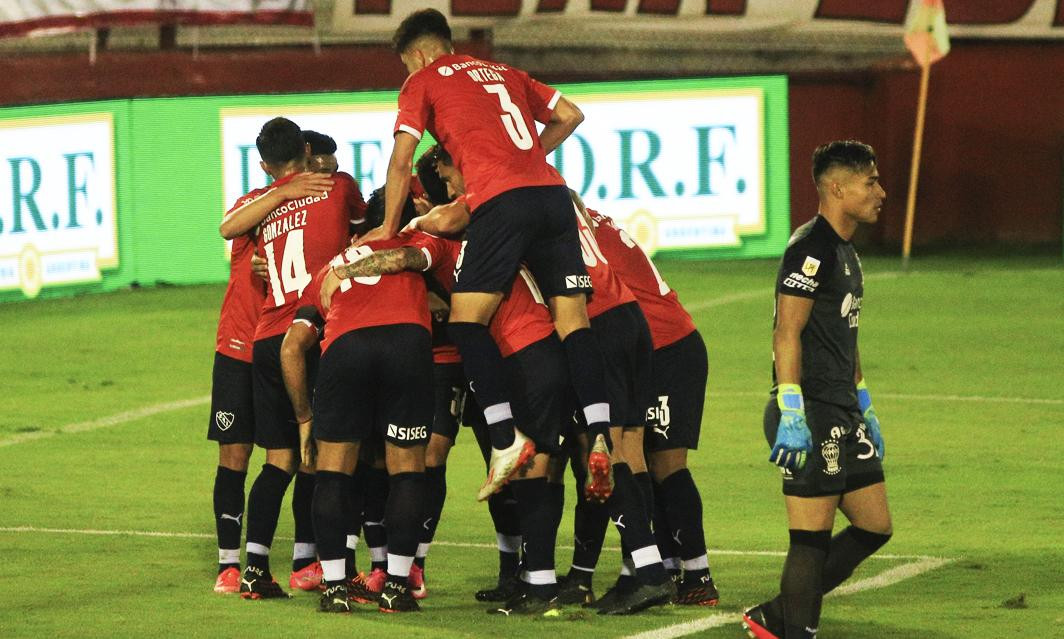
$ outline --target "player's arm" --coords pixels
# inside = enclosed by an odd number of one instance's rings
[[[434,207],[427,213],[412,220],[409,226],[433,235],[440,236],[456,235],[465,230],[471,219],[471,213],[464,199],[460,198],[454,202]]]
[[[584,116],[581,110],[573,103],[561,95],[552,112],[550,119],[546,124],[539,137],[544,150],[548,154],[555,150],[584,120]]]
[[[299,426],[301,447],[301,462],[308,466],[313,464],[313,452],[310,446],[310,434],[312,422],[312,414],[305,359],[306,353],[318,342],[318,333],[310,321],[301,318],[305,309],[300,309],[297,320],[289,326],[282,343],[280,356],[283,380]]]
[[[385,211],[384,222],[377,228],[370,231],[356,241],[353,245],[358,246],[370,241],[389,239],[395,236],[399,230],[399,222],[406,197],[409,192],[414,152],[419,142],[417,137],[404,131],[399,131],[395,134],[393,150],[388,164],[385,192]]]
[[[813,298],[781,294],[777,297],[776,324],[773,334],[773,350],[777,381],[777,403],[780,409],[781,417],[775,441],[771,451],[769,461],[783,468],[797,470],[804,467],[807,455],[812,447],[811,433],[806,422],[801,383],[801,367],[802,353],[801,334],[809,320],[814,302]]]
[[[322,281],[320,292],[320,304],[327,310],[331,305],[331,299],[343,280],[356,277],[392,274],[407,270],[425,271],[430,265],[428,257],[420,249],[412,247],[402,247],[375,252],[354,262],[333,267]]]
[[[232,239],[246,233],[260,223],[269,213],[288,200],[319,195],[332,189],[333,181],[329,175],[318,173],[306,172],[298,175],[291,180],[280,186],[269,190],[260,196],[231,211],[225,215],[219,229],[221,235],[226,239]]]

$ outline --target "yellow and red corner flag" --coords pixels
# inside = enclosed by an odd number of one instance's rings
[[[943,0],[919,0],[917,8],[911,13],[904,37],[904,42],[918,63],[922,66],[930,65],[945,56],[950,50],[950,43],[948,34]]]

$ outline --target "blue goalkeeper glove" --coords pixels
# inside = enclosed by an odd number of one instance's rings
[[[867,432],[873,444],[877,456],[882,460],[885,453],[885,447],[880,428],[880,422],[872,405],[868,388],[863,378],[857,385],[857,394],[859,406],[863,416]]]
[[[807,424],[804,409],[804,401],[800,385],[794,384],[779,384],[778,389],[777,402],[781,412],[781,417],[774,444],[770,456],[769,461],[783,468],[794,471],[804,467],[808,454],[812,448],[812,439],[811,432]]]

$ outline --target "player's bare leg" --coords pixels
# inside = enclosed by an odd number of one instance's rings
[[[585,418],[591,438],[591,450],[587,464],[589,485],[592,498],[603,501],[609,497],[613,489],[612,465],[607,462],[607,456],[614,446],[611,437],[609,405],[605,393],[605,363],[597,341],[591,331],[586,306],[586,295],[581,293],[572,295],[555,295],[548,300],[548,306],[555,324],[556,331],[564,346],[570,371],[570,377]]]
[[[317,474],[312,505],[314,534],[321,564],[325,588],[319,602],[319,610],[326,612],[345,613],[350,612],[348,580],[352,576],[346,575],[346,539],[349,520],[347,491],[350,487],[350,478],[357,464],[360,446],[359,442],[333,442],[316,440],[317,448],[316,468]]]
[[[234,593],[239,591],[240,577],[240,543],[245,506],[245,484],[252,448],[250,443],[219,444],[219,458],[213,492],[214,512],[218,544],[219,568],[214,590],[220,593]]]
[[[298,453],[293,449],[266,449],[266,461],[249,494],[247,513],[247,564],[241,580],[241,597],[245,599],[284,598],[290,596],[277,585],[270,570],[269,555],[284,495],[298,464]]]
[[[503,297],[502,293],[463,292],[452,294],[448,329],[461,354],[465,372],[478,403],[482,407],[492,445],[492,449],[487,479],[478,494],[478,500],[486,499],[500,488],[504,482],[530,461],[535,451],[534,445],[515,426],[504,375],[503,359],[498,347],[487,328]]]
[[[381,593],[379,611],[392,613],[420,611],[411,591],[408,580],[418,545],[418,531],[421,527],[424,510],[424,489],[426,444],[421,444],[405,447],[394,445],[390,441],[385,443],[385,457],[389,476],[390,488],[384,516],[388,526],[388,557],[387,580]]]

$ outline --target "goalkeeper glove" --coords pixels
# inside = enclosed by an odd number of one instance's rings
[[[804,467],[808,453],[812,448],[812,439],[811,432],[807,424],[804,409],[804,401],[800,385],[794,384],[779,384],[778,389],[777,402],[781,412],[781,416],[774,445],[770,455],[769,461],[779,466],[794,471]]]
[[[877,456],[882,460],[885,453],[885,447],[880,428],[880,422],[872,405],[868,388],[863,378],[857,385],[857,394],[859,406],[863,416],[867,432],[872,442]]]

